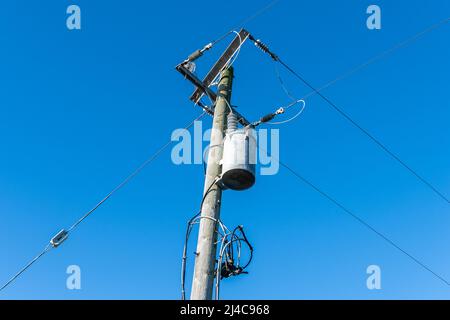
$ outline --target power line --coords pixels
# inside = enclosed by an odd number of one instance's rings
[[[230,30],[223,34],[211,43],[213,45],[221,41],[229,35],[235,32],[235,30],[240,28],[261,15],[273,8],[276,4],[277,4],[282,0],[275,0],[268,3],[268,4],[264,6],[254,13],[250,15],[237,24],[236,23],[236,27],[231,28]]]
[[[313,189],[338,207],[351,217],[367,228],[373,232],[392,246],[404,254],[418,265],[433,275],[444,283],[448,286],[450,286],[450,282],[435,272],[411,254],[406,251],[399,246],[382,233],[378,231],[373,227],[357,215],[347,208],[334,198],[314,184],[305,178],[297,172],[284,163],[278,160],[281,166],[282,166],[292,173],[295,176]]]
[[[317,92],[323,91],[323,90],[344,79],[352,75],[370,65],[384,58],[398,50],[411,44],[418,39],[428,33],[444,25],[450,21],[450,17],[449,17],[421,31],[405,40],[382,52],[371,58],[365,62],[353,68],[330,81],[316,90],[312,91],[308,94],[303,97],[303,100],[313,95]]]
[[[411,173],[437,195],[448,203],[450,203],[450,199],[448,198],[431,183],[419,174],[402,160],[379,140],[359,124],[328,98],[321,93],[321,91],[329,87],[342,79],[346,78],[373,63],[383,58],[401,48],[410,44],[424,35],[444,25],[450,21],[450,17],[449,17],[423,30],[409,38],[386,50],[370,59],[366,62],[354,68],[317,89],[309,82],[297,72],[283,61],[276,55],[274,60],[277,61],[313,91],[302,98],[305,99],[315,94],[317,94],[336,111],[364,134],[384,151]]]
[[[29,268],[38,260],[53,248],[55,248],[61,244],[68,236],[72,232],[89,216],[94,212],[114,194],[122,188],[141,172],[141,171],[158,157],[168,146],[172,144],[172,140],[170,140],[161,147],[141,164],[138,168],[129,175],[110,192],[90,210],[86,213],[71,226],[67,231],[63,230],[59,234],[63,233],[64,238],[55,244],[54,240],[57,236],[53,237],[51,241],[44,249],[41,253],[40,253],[0,288],[0,292],[12,283],[24,272]],[[185,130],[189,129],[194,123],[202,118],[207,114],[204,112],[188,124],[184,129]]]
[[[380,54],[370,59],[366,62],[352,69],[348,72],[324,85],[320,89],[316,89],[313,85],[286,63],[276,54],[270,51],[269,47],[259,40],[250,35],[249,39],[254,42],[256,46],[269,55],[274,61],[279,63],[284,67],[308,87],[313,91],[302,98],[303,100],[315,94],[319,95],[323,100],[343,117],[364,134],[384,151],[411,173],[437,195],[448,203],[450,203],[449,199],[431,183],[424,178],[408,165],[379,140],[359,124],[328,98],[320,92],[335,83],[353,74],[378,60],[411,43],[426,34],[434,30],[450,21],[450,17],[443,20],[429,27],[409,38],[403,41],[389,49],[384,51]],[[290,96],[291,95],[284,85],[277,70],[277,76],[285,92]]]
[[[402,160],[387,147],[378,139],[376,138],[347,114],[333,102],[319,91],[313,86],[303,77],[284,62],[280,59],[277,60],[289,71],[322,98],[326,102],[336,111],[364,134],[384,151],[400,164],[417,178],[436,194],[449,204],[450,201],[447,197],[428,181],[414,170]]]
[[[260,9],[252,15],[249,16],[245,19],[241,21],[237,28],[241,27],[245,25],[259,16],[273,8],[276,4],[277,4],[282,0],[276,0],[272,1],[265,6]]]

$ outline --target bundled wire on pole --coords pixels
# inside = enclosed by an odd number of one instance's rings
[[[189,220],[187,225],[183,249],[181,273],[181,299],[186,301],[186,280],[187,254],[189,239],[194,226],[199,223],[203,219],[208,219],[214,221],[216,224],[216,231],[219,236],[217,243],[220,243],[219,252],[219,256],[217,262],[217,267],[215,271],[216,275],[215,286],[215,299],[219,301],[220,295],[220,283],[222,279],[247,273],[246,270],[253,258],[253,248],[248,239],[244,231],[243,226],[239,226],[231,231],[220,219],[218,220],[208,216],[201,216],[201,211],[206,197],[215,185],[221,180],[218,176],[206,190],[201,202],[201,203],[198,213]],[[241,254],[242,242],[250,249],[250,256],[246,264],[241,267]],[[238,253],[237,258],[234,253],[234,246],[238,245]],[[217,224],[221,228],[217,230]]]

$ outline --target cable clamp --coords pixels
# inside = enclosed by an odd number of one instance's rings
[[[209,50],[213,47],[213,43],[211,42],[206,45],[205,46],[202,50],[203,52]]]
[[[280,114],[283,114],[285,111],[286,110],[282,107],[281,107],[274,113],[278,115]]]

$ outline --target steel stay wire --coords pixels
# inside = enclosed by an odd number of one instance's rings
[[[72,225],[67,229],[67,234],[71,233],[88,217],[93,213],[114,194],[122,188],[141,172],[142,170],[152,162],[169,146],[174,142],[170,139],[168,142],[161,147],[141,164],[138,168],[129,175],[121,182],[110,192],[90,210],[86,213]],[[11,284],[22,274],[36,262],[54,247],[49,243],[44,249],[41,253],[40,253],[28,263],[18,272],[0,288],[0,292]],[[208,113],[203,112],[186,126],[183,128],[186,130],[190,128],[194,123],[202,118]]]

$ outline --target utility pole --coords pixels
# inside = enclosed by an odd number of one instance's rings
[[[211,300],[213,293],[213,287],[215,275],[216,256],[217,244],[217,222],[220,218],[220,212],[222,192],[221,188],[216,185],[211,186],[222,171],[221,161],[223,156],[223,150],[222,145],[227,123],[226,119],[229,112],[229,105],[231,97],[233,74],[233,70],[231,67],[222,71],[218,89],[218,93],[214,110],[213,125],[210,142],[207,167],[204,188],[204,200],[202,208],[195,262],[194,274],[191,293],[191,300]]]

